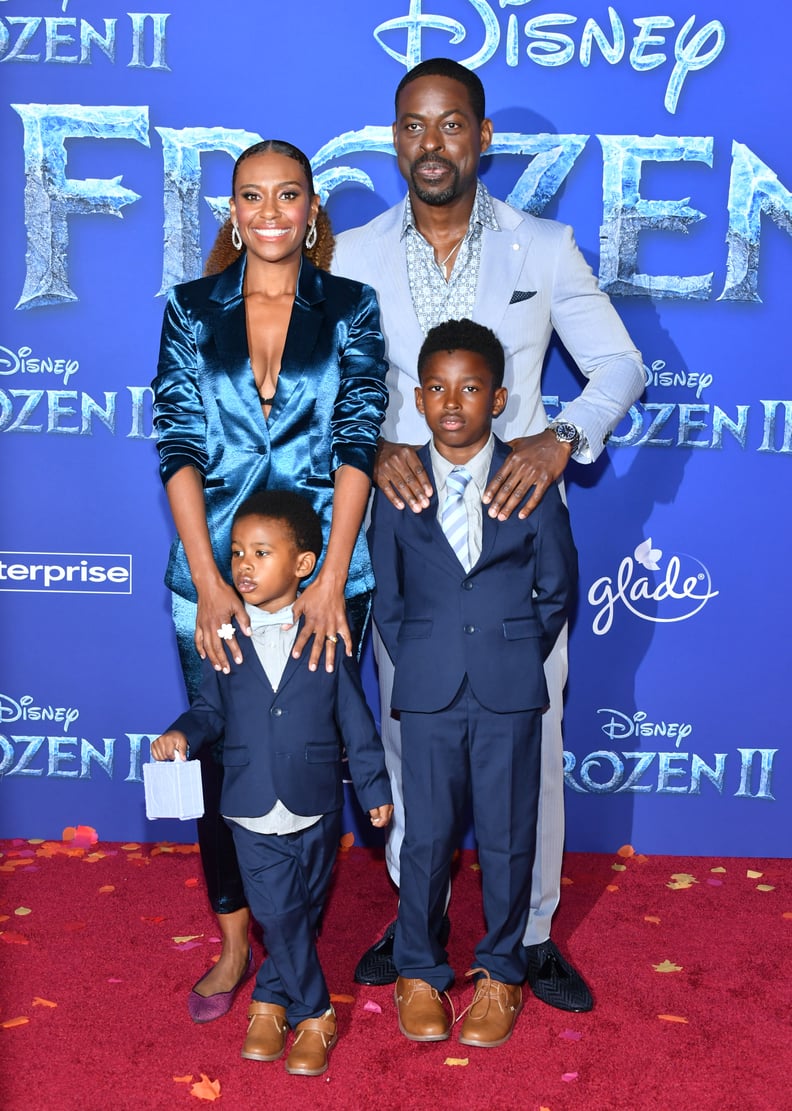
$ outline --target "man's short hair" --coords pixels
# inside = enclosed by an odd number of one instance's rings
[[[431,356],[439,352],[468,351],[478,354],[486,363],[492,376],[494,389],[500,388],[503,384],[505,365],[505,356],[503,346],[493,331],[487,327],[465,318],[460,320],[447,320],[429,331],[419,352],[417,368],[419,381],[423,381],[423,371],[426,363]]]
[[[323,550],[323,538],[320,518],[306,498],[291,491],[273,489],[259,491],[248,497],[240,506],[234,516],[234,523],[245,517],[258,516],[280,521],[288,528],[299,552],[312,552],[318,560]]]
[[[452,79],[462,84],[467,90],[471,107],[479,123],[485,119],[485,91],[480,78],[472,71],[452,60],[440,57],[422,61],[404,75],[398,85],[395,94],[395,113],[398,120],[398,103],[401,92],[409,84],[422,77],[439,76]]]

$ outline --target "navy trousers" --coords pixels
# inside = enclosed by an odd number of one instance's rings
[[[401,712],[405,831],[400,857],[400,901],[394,944],[394,959],[399,975],[425,980],[439,991],[447,990],[455,978],[445,950],[437,940],[446,903],[452,857],[461,842],[471,800],[483,887],[483,903],[487,932],[476,947],[474,965],[485,968],[496,981],[519,985],[526,976],[525,950],[522,943],[530,908],[531,878],[535,852],[540,762],[541,712],[495,713],[479,705],[466,680],[450,707],[435,713]]]
[[[341,810],[326,815],[307,830],[287,835],[258,834],[230,822],[248,905],[262,929],[267,955],[258,972],[252,998],[257,1001],[279,1004],[285,1008],[287,1020],[292,1027],[303,1020],[321,1016],[330,1006],[329,994],[316,949],[316,933],[329,888],[340,836]]]

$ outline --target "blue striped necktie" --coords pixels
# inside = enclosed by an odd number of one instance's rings
[[[466,571],[470,570],[470,562],[468,542],[468,518],[464,500],[464,492],[472,476],[464,467],[454,467],[446,478],[446,498],[441,517],[441,526],[449,543]]]

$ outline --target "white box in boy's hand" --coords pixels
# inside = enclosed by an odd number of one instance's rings
[[[146,808],[147,819],[166,818],[192,819],[203,816],[204,808],[200,761],[176,759],[172,761],[155,761],[143,765],[143,773]]]

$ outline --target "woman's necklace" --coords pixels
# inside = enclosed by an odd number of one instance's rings
[[[456,252],[463,242],[467,233],[467,230],[458,241],[454,245],[445,258],[439,262],[439,266],[444,269],[452,256]]]

